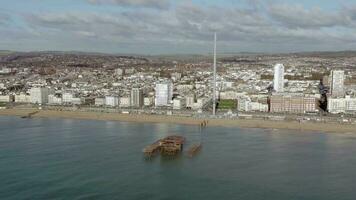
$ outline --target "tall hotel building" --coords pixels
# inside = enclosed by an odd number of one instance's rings
[[[131,99],[130,97],[131,102],[131,106],[134,107],[139,108],[143,106],[143,93],[142,89],[136,88],[132,88],[131,93]]]
[[[48,98],[49,92],[48,88],[40,87],[36,88],[31,88],[30,91],[30,99],[31,103],[38,104],[43,104],[48,103]]]
[[[331,72],[331,93],[332,97],[344,97],[345,93],[344,92],[344,71],[338,70],[334,70],[332,71]]]
[[[282,64],[276,64],[274,67],[274,90],[277,92],[284,92],[284,65]]]
[[[155,90],[155,105],[156,107],[161,106],[167,106],[172,103],[171,102],[173,97],[173,83],[170,81],[166,81],[164,82],[156,83]]]

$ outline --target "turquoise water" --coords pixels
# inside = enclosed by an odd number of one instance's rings
[[[157,199],[205,199],[282,200],[290,199],[331,200],[356,200],[356,135],[344,134],[302,133],[293,131],[212,127],[204,129],[202,139],[198,127],[190,126],[159,124],[144,124],[63,119],[23,119],[15,117],[0,117],[0,199]],[[192,159],[183,155],[173,160],[158,157],[150,161],[144,159],[141,152],[142,148],[160,138],[171,134],[180,134],[185,136],[190,144],[202,140],[203,148],[199,155]]]

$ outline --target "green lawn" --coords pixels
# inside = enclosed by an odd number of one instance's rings
[[[220,100],[218,108],[221,109],[236,109],[237,107],[237,101],[235,100]]]

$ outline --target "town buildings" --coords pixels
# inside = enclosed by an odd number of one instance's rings
[[[211,113],[212,107],[213,85],[211,84],[213,78],[211,58],[204,60],[184,59],[176,61],[162,59],[112,56],[69,55],[44,54],[32,59],[31,55],[1,64],[0,69],[5,68],[5,71],[10,73],[0,74],[0,99],[9,105],[25,104],[29,103],[70,107],[77,105],[84,109],[97,110],[112,109],[117,111],[130,109],[134,112],[161,113],[176,113],[207,114]],[[217,69],[216,96],[218,101],[228,100],[236,103],[230,107],[222,106],[216,111],[219,115],[229,111],[243,114],[243,112],[297,113],[305,113],[318,111],[318,100],[321,95],[319,85],[320,79],[324,78],[324,84],[329,92],[324,93],[326,103],[329,98],[329,109],[331,113],[350,113],[353,109],[353,100],[356,96],[356,73],[353,66],[356,62],[356,58],[329,59],[300,55],[254,56],[249,55],[239,57],[218,59]]]

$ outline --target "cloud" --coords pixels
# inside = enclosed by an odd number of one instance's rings
[[[341,12],[327,12],[317,7],[315,7],[310,9],[306,9],[300,5],[278,4],[269,6],[267,13],[275,20],[285,26],[293,28],[314,28],[327,27],[344,26],[349,24],[349,20],[345,14]]]
[[[170,1],[168,0],[87,0],[89,3],[98,5],[105,4],[111,4],[126,7],[137,7],[148,8],[165,9],[169,7],[170,5]]]
[[[356,43],[355,29],[356,13],[356,7],[350,7],[331,12],[316,8],[308,9],[299,5],[291,5],[263,4],[255,0],[250,1],[249,6],[245,7],[202,6],[188,1],[183,1],[168,9],[126,9],[103,13],[101,10],[81,11],[33,12],[23,15],[24,24],[31,33],[34,41],[49,41],[53,43],[61,43],[53,47],[61,46],[68,49],[75,48],[101,47],[105,51],[129,51],[135,53],[184,52],[210,52],[213,32],[218,32],[219,48],[225,51],[272,51],[283,52],[287,51],[312,50],[331,48],[348,48]],[[130,2],[130,6],[137,5],[144,1],[114,1],[118,2]],[[105,0],[95,0],[97,4]],[[115,2],[112,0],[105,3]],[[145,2],[156,2],[158,0]]]
[[[9,22],[11,18],[10,15],[3,13],[0,12],[0,25],[3,25]]]

